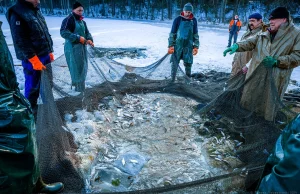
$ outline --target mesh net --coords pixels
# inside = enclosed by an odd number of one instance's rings
[[[123,97],[129,94],[137,94],[159,92],[195,99],[199,104],[194,109],[193,115],[200,115],[202,122],[194,123],[192,127],[199,132],[200,136],[210,139],[207,148],[212,158],[230,166],[230,158],[234,157],[241,162],[238,169],[228,169],[201,179],[179,184],[170,184],[166,181],[165,187],[159,188],[152,188],[148,186],[144,193],[158,192],[183,193],[181,192],[196,193],[200,190],[208,193],[253,190],[261,175],[263,166],[277,139],[281,130],[296,114],[283,104],[275,86],[272,74],[272,70],[260,65],[252,75],[245,80],[245,75],[241,73],[229,79],[229,74],[220,72],[212,71],[205,73],[194,73],[191,78],[186,76],[179,62],[174,55],[166,55],[154,63],[144,67],[135,67],[117,62],[113,57],[122,56],[136,57],[142,55],[141,49],[129,48],[110,49],[106,48],[88,48],[88,69],[85,81],[85,91],[81,93],[74,91],[66,59],[64,55],[52,62],[52,68],[48,66],[47,71],[43,73],[42,78],[40,101],[37,118],[37,136],[39,152],[40,167],[44,181],[49,183],[59,181],[65,184],[65,192],[104,192],[104,190],[94,190],[89,187],[91,181],[96,181],[80,168],[80,158],[77,152],[78,148],[74,140],[74,136],[61,118],[65,118],[66,113],[74,112],[83,109],[89,112],[102,110],[101,102],[110,96],[120,108],[124,105]],[[97,163],[98,158],[90,158],[92,164]],[[226,148],[230,149],[232,157],[225,153]],[[122,191],[132,190],[127,188]],[[220,150],[225,151],[218,154]]]

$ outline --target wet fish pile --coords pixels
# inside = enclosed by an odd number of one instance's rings
[[[81,159],[79,165],[86,179],[86,191],[102,192],[107,191],[124,191],[145,189],[193,181],[226,173],[242,165],[240,161],[234,157],[234,152],[241,142],[235,142],[220,129],[220,136],[207,137],[199,135],[199,128],[209,131],[210,127],[206,125],[209,119],[204,119],[193,113],[198,104],[195,100],[164,93],[150,93],[152,94],[125,95],[121,102],[111,96],[103,98],[99,105],[99,110],[92,112],[88,112],[84,110],[79,110],[72,114],[65,114],[65,121],[67,126],[72,132],[79,147],[76,155]]]

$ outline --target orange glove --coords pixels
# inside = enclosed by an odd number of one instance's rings
[[[50,60],[51,62],[54,61],[54,54],[52,53],[49,54]]]
[[[198,53],[198,48],[194,48],[192,54],[195,55]]]
[[[84,37],[80,36],[79,42],[82,44],[86,44],[86,39]]]
[[[168,54],[173,54],[174,52],[174,47],[169,47],[168,52]]]
[[[94,44],[91,40],[87,40],[86,42],[87,44],[92,46],[93,48],[94,46]]]
[[[34,70],[42,70],[46,69],[46,68],[39,59],[36,55],[35,56],[27,60],[29,60],[29,61],[32,65]]]

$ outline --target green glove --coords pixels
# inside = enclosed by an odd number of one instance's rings
[[[268,56],[264,58],[262,62],[262,63],[266,68],[270,68],[278,66],[279,62],[278,60],[270,56]]]
[[[223,53],[224,58],[229,51],[230,53],[228,54],[232,54],[236,52],[239,47],[238,44],[234,43],[236,44],[234,44],[230,47],[226,49]]]

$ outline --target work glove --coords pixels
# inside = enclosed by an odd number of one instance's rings
[[[79,41],[81,44],[86,44],[86,39],[84,37],[80,36]]]
[[[168,54],[173,54],[174,52],[174,47],[169,47],[168,52]]]
[[[46,68],[39,59],[36,55],[35,56],[27,60],[29,60],[29,61],[32,65],[34,70],[45,70]]]
[[[50,60],[51,62],[54,61],[55,57],[54,59],[54,54],[52,53],[49,54]]]
[[[234,43],[236,44],[234,44],[230,47],[226,49],[223,53],[224,58],[229,51],[230,53],[228,54],[232,54],[236,52],[239,47],[238,44]]]
[[[94,47],[94,43],[90,40],[87,40],[86,43],[87,44],[93,47]]]
[[[247,74],[248,68],[249,67],[245,66],[242,68],[242,73],[245,74]]]
[[[268,56],[264,58],[262,62],[262,63],[266,68],[270,68],[278,66],[279,62],[278,60],[270,56]]]
[[[193,53],[193,55],[197,55],[198,51],[198,48],[194,48],[193,51],[192,55]]]

